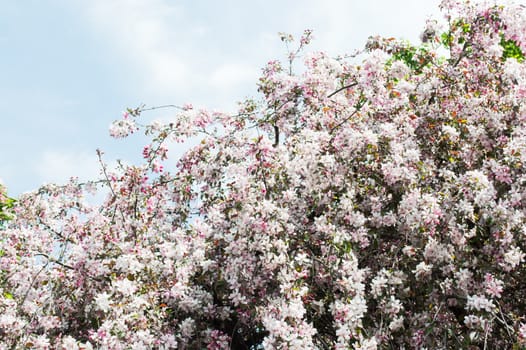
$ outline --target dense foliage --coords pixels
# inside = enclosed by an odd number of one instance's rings
[[[0,225],[1,225],[5,222],[11,219],[12,217],[9,212],[13,207],[15,200],[12,198],[8,197],[6,188],[3,186],[1,182],[0,183]]]
[[[526,12],[522,6],[487,6],[460,1],[444,0],[441,5],[448,25],[429,20],[418,46],[392,39],[372,38],[360,57],[334,59],[322,52],[302,54],[311,36],[307,31],[290,55],[290,67],[274,60],[267,65],[259,82],[260,100],[245,100],[235,116],[184,107],[173,121],[141,125],[143,108],[130,110],[110,127],[112,136],[123,137],[142,131],[152,140],[143,150],[144,164],[110,168],[102,161],[101,179],[87,183],[72,181],[64,186],[48,185],[20,198],[14,208],[16,217],[2,233],[0,244],[0,348],[211,349],[382,349],[523,348],[526,344],[526,270],[524,262],[526,245]],[[202,140],[175,164],[167,158],[168,143],[198,137]],[[86,194],[98,191],[109,193],[102,205],[89,205]],[[300,58],[305,65],[296,75],[293,67]],[[281,39],[293,46],[293,38],[284,34]]]

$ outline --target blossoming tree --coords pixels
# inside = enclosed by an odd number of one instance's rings
[[[3,184],[1,180],[0,181],[0,225],[2,225],[2,223],[7,221],[11,219],[11,215],[9,214],[9,210],[12,208],[15,201],[14,199],[7,196],[7,191]]]
[[[371,38],[357,66],[355,58],[332,58],[323,52],[298,55],[311,38],[307,31],[290,55],[290,67],[274,60],[267,65],[259,82],[260,100],[244,100],[236,116],[184,107],[172,122],[141,124],[143,108],[131,109],[111,127],[112,136],[123,137],[140,130],[152,140],[143,150],[144,164],[109,169],[101,158],[101,179],[81,184],[74,180],[64,186],[48,185],[20,198],[14,207],[16,217],[0,235],[0,348],[127,349],[239,349],[516,348],[526,347],[526,269],[524,263],[526,244],[526,52],[526,13],[522,6],[488,6],[453,0],[442,1],[447,26],[429,20],[418,47],[393,39]],[[197,137],[201,141],[176,162],[168,160],[168,143]],[[101,205],[89,204],[85,195],[98,191],[109,194]],[[301,57],[306,65],[300,74],[293,73],[292,64]]]

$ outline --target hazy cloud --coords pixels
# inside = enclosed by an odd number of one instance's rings
[[[99,177],[99,164],[95,152],[80,152],[61,150],[46,150],[41,154],[40,159],[36,162],[34,172],[41,182],[46,183],[62,183],[66,182],[73,176],[78,176],[80,180],[94,179]]]
[[[189,69],[180,52],[184,51],[179,42],[176,29],[178,21],[185,16],[182,8],[161,0],[115,0],[111,1],[101,0],[94,0],[85,3],[86,14],[95,31],[99,33],[101,39],[109,42],[111,47],[116,50],[123,60],[123,64],[135,66],[134,74],[142,76],[149,88],[155,91],[173,88],[188,80]]]

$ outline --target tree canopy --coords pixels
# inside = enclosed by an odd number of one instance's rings
[[[5,185],[4,187],[0,181],[0,225],[5,222],[11,219],[12,217],[9,212],[12,208],[15,202],[15,200],[14,199],[7,196],[7,191],[5,187]]]
[[[74,179],[66,185],[47,185],[13,202],[15,217],[0,234],[0,348],[129,349],[374,349],[523,348],[526,344],[525,252],[526,246],[526,25],[526,13],[524,7],[475,4],[465,1],[442,0],[445,22],[428,20],[418,46],[392,38],[372,37],[358,56],[333,58],[325,52],[309,52],[310,30],[297,41],[287,34],[280,37],[292,47],[288,62],[270,61],[258,82],[260,97],[241,102],[237,115],[195,109],[190,105],[183,106],[172,121],[144,123],[145,106],[129,110],[111,126],[110,135],[123,138],[142,131],[152,142],[143,148],[144,163],[109,168],[100,150],[101,178],[81,184]],[[175,162],[168,157],[168,144],[198,137],[200,142]],[[97,191],[108,194],[102,204],[90,204],[86,196]]]

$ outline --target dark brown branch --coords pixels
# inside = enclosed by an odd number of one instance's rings
[[[56,230],[52,228],[49,224],[45,222],[40,218],[38,218],[38,220],[39,224],[43,226],[44,228],[52,233],[65,242],[67,242],[75,244],[77,243],[72,239],[63,235],[63,234]]]
[[[37,256],[41,256],[47,259],[47,262],[39,272],[35,275],[35,279],[49,264],[49,263],[53,263],[61,266],[67,269],[75,271],[79,270],[54,258],[45,253],[43,253],[39,252],[34,255]],[[95,281],[100,282],[104,281],[104,279],[102,278],[92,276],[84,272],[85,275],[89,278]]]
[[[355,110],[354,112],[349,115],[349,116],[332,128],[329,132],[329,134],[331,134],[337,129],[352,118],[354,115],[360,111],[360,108],[364,105],[359,105]]]
[[[45,257],[48,261],[49,262],[57,264],[67,269],[74,270],[75,270],[74,267],[71,266],[63,263],[56,259],[55,259],[44,253],[38,253],[34,255],[37,256],[41,256]]]
[[[278,126],[274,125],[274,134],[275,138],[274,142],[273,147],[277,147],[279,144],[279,130]]]
[[[344,90],[348,89],[357,85],[359,84],[356,82],[349,84],[342,87],[333,92],[326,97],[330,98],[336,94]]]

